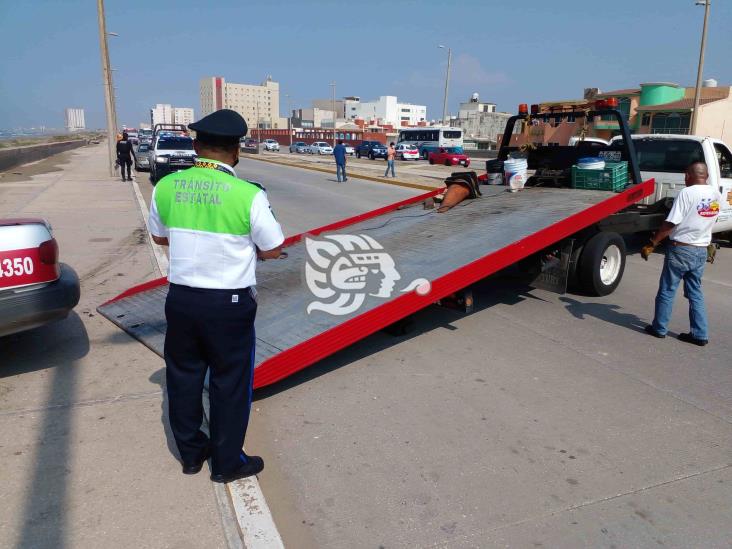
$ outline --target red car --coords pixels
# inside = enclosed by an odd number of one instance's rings
[[[50,225],[44,219],[30,218],[0,219],[0,337],[26,330],[66,317],[80,299],[79,279],[72,268],[58,261],[58,246],[52,234]]]
[[[441,148],[436,152],[429,153],[428,159],[430,164],[442,164],[449,166],[461,165],[467,168],[470,164],[470,158],[463,153],[454,152],[454,149]]]

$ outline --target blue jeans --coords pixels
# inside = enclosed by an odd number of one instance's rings
[[[674,297],[679,284],[683,279],[684,285],[684,295],[689,301],[690,332],[693,337],[699,339],[708,339],[708,330],[705,306],[702,290],[702,277],[706,263],[707,251],[705,247],[691,246],[675,246],[668,244],[658,290],[655,302],[655,315],[652,326],[660,334],[666,334],[668,325],[672,312]]]
[[[337,178],[338,182],[345,181],[347,180],[346,171],[346,165],[344,164],[338,164],[337,162],[336,166],[337,170]]]
[[[397,177],[395,175],[394,160],[387,160],[387,167],[384,176],[386,178],[390,169],[393,177]]]

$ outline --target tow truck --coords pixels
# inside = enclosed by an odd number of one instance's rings
[[[511,266],[535,275],[533,285],[562,293],[573,287],[593,295],[607,295],[617,288],[624,271],[626,248],[621,232],[632,232],[638,224],[648,229],[659,222],[656,215],[645,223],[646,210],[634,206],[654,192],[654,180],[642,181],[630,132],[615,100],[605,100],[551,115],[539,113],[539,106],[520,105],[518,114],[509,119],[498,159],[520,156],[526,157],[530,176],[523,191],[509,193],[506,186],[480,185],[482,196],[463,201],[443,213],[429,206],[445,189],[436,190],[285,239],[286,257],[261,263],[257,270],[258,314],[256,320],[255,388],[273,384],[376,332],[399,325],[416,312],[433,304],[459,304],[469,313],[472,303],[471,285]],[[98,312],[162,356],[166,327],[164,307],[168,284],[164,277],[130,289],[100,306]],[[559,115],[585,121],[585,127],[599,117],[616,119],[623,139],[617,144],[598,149],[596,143],[580,141],[572,146],[508,146],[516,123],[528,132],[528,126]],[[590,152],[594,158],[599,154],[627,165],[627,181],[614,190],[592,190],[573,188],[572,167]],[[340,279],[337,314],[328,313],[320,300],[334,290],[310,284],[323,279]],[[372,272],[382,281],[377,291],[351,290]],[[340,258],[328,264],[327,250]]]

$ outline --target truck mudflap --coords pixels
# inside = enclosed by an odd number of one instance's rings
[[[520,260],[546,248],[652,194],[655,185],[652,179],[618,193],[585,190],[528,188],[518,193],[507,193],[505,187],[485,186],[483,198],[465,201],[443,214],[418,205],[441,192],[437,190],[286,239],[287,257],[258,264],[257,296],[259,307],[256,322],[255,389],[276,382]],[[166,325],[164,306],[168,285],[164,277],[130,289],[100,306],[97,311],[162,357]]]

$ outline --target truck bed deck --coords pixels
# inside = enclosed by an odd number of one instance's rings
[[[317,299],[306,284],[305,267],[308,254],[304,235],[292,236],[286,241],[288,258],[259,263],[257,270],[259,308],[256,321],[255,387],[261,387],[278,381],[349,345],[566,237],[640,200],[653,191],[653,181],[647,181],[619,193],[565,189],[528,188],[518,193],[508,193],[503,186],[482,186],[483,198],[463,202],[446,213],[423,209],[419,203],[437,193],[430,192],[379,210],[311,231],[320,240],[326,235],[368,235],[384,248],[345,250],[347,264],[353,266],[351,254],[364,254],[363,261],[377,261],[374,256],[385,253],[392,257],[399,278],[386,266],[369,271],[369,292],[376,293],[380,287],[385,294],[393,282],[391,297],[378,297],[356,290],[346,295],[346,303],[356,294],[365,294],[361,307],[347,314],[335,315],[307,307]],[[166,324],[164,313],[167,281],[163,278],[129,290],[97,308],[101,314],[162,356]],[[416,279],[428,279],[431,291],[424,296],[413,290],[401,291]]]

